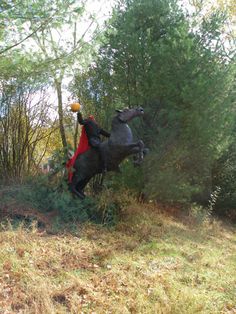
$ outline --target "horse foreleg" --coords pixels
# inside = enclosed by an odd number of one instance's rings
[[[144,144],[142,140],[140,140],[136,143],[130,144],[129,146],[131,149],[130,154],[138,154],[138,159],[136,162],[135,160],[136,164],[140,164],[142,161],[144,157]]]

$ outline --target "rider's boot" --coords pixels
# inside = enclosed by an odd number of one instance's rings
[[[73,192],[75,194],[81,199],[84,199],[85,197],[85,195],[82,191],[74,189]]]

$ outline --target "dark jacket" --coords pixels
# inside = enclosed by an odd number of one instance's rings
[[[88,137],[88,140],[90,143],[93,142],[93,139],[100,142],[101,140],[100,135],[102,135],[106,137],[110,137],[110,133],[109,133],[101,128],[99,126],[95,121],[89,118],[87,119],[83,119],[82,115],[79,111],[77,115],[77,116],[79,124],[82,125],[84,125],[87,137]]]

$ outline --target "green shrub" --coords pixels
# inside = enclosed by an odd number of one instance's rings
[[[101,221],[103,225],[112,226],[116,224],[120,219],[121,214],[122,214],[129,205],[134,202],[134,198],[131,192],[132,191],[130,191],[126,189],[115,191],[113,189],[105,187],[102,192],[98,195],[97,200],[97,206],[99,214],[100,218],[101,216]]]
[[[97,209],[96,200],[89,197],[83,200],[83,201],[74,196],[68,191],[68,187],[66,181],[61,181],[60,185],[55,187],[51,185],[46,175],[35,179],[31,179],[31,187],[27,189],[23,189],[21,194],[18,197],[25,202],[30,203],[37,209],[43,212],[57,210],[63,222],[67,223],[73,221],[84,222],[90,220],[99,223],[100,221],[97,213]]]
[[[214,169],[213,174],[213,187],[217,192],[217,198],[214,205],[214,211],[218,214],[222,216],[226,216],[231,218],[236,222],[236,189],[235,191],[236,173],[236,143],[232,143],[231,145],[217,162]]]
[[[207,208],[197,204],[192,204],[189,210],[189,217],[194,220],[195,223],[200,225],[207,221],[211,215],[211,207]]]
[[[52,211],[57,211],[59,215],[57,218],[57,230],[61,224],[61,226],[69,223],[72,224],[78,222],[82,223],[88,221],[90,221],[108,226],[115,225],[118,221],[120,217],[120,213],[130,204],[133,199],[132,194],[127,190],[120,190],[114,193],[114,189],[109,187],[103,187],[103,190],[98,193],[93,197],[88,195],[84,200],[80,200],[69,192],[66,180],[61,179],[60,184],[56,185],[52,184],[45,175],[36,177],[27,179],[25,183],[16,187],[13,186],[9,188],[5,194],[2,204],[5,202],[5,204],[19,204],[24,207],[36,209],[42,213],[46,213]]]
[[[123,190],[127,190],[131,191],[131,193],[138,195],[143,191],[144,187],[143,165],[137,166],[135,167],[133,164],[132,159],[126,159],[120,166],[121,173],[116,174],[112,174],[110,178],[107,180],[106,178],[106,185],[116,191]],[[144,162],[145,164],[145,159]]]

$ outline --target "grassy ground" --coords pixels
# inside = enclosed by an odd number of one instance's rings
[[[233,228],[214,221],[198,224],[191,219],[186,220],[174,218],[160,212],[157,206],[142,205],[130,206],[122,222],[112,229],[108,229],[90,224],[79,227],[77,235],[68,232],[63,234],[51,235],[44,231],[33,228],[29,231],[22,227],[13,230],[10,225],[0,232],[0,313],[37,313],[42,314],[65,313],[177,313],[181,314],[208,313],[236,313],[236,234]]]

